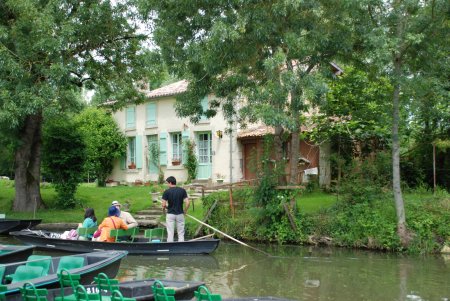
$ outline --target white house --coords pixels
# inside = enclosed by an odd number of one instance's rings
[[[199,164],[197,180],[210,180],[214,183],[219,177],[228,182],[256,179],[256,167],[262,159],[263,137],[268,134],[273,134],[273,128],[262,125],[254,125],[254,127],[241,130],[237,126],[231,131],[226,131],[227,123],[221,110],[214,117],[209,119],[205,116],[196,124],[191,123],[189,118],[179,118],[175,112],[176,96],[186,91],[188,82],[183,80],[154,90],[147,93],[147,101],[139,105],[130,105],[114,113],[113,116],[121,129],[128,138],[127,156],[121,160],[116,162],[112,173],[108,179],[121,182],[157,181],[159,175],[158,164],[165,178],[169,176],[174,176],[182,182],[187,180],[187,169],[182,165],[186,158],[184,141],[191,140],[195,145],[195,150]],[[300,141],[300,147],[299,172],[296,176],[300,182],[307,180],[305,176],[310,173],[320,173],[320,185],[329,185],[330,178],[329,153],[323,146],[319,147],[307,141]],[[213,96],[207,96],[201,100],[205,112]],[[159,150],[159,158],[154,158],[151,151],[156,146]],[[283,148],[288,152],[290,141]],[[289,167],[285,170],[289,178]]]
[[[139,105],[130,105],[114,113],[113,116],[121,129],[129,140],[126,159],[115,162],[113,171],[109,178],[115,181],[125,182],[146,181],[158,181],[158,168],[151,154],[152,145],[159,145],[159,163],[165,178],[172,175],[176,177],[178,181],[185,181],[187,177],[187,171],[183,165],[186,156],[183,142],[187,140],[194,142],[199,165],[197,179],[210,179],[214,181],[219,177],[223,177],[226,182],[242,180],[243,176],[241,165],[242,151],[237,142],[236,132],[226,133],[227,122],[220,110],[212,119],[203,118],[196,124],[191,123],[189,118],[180,118],[176,115],[174,106],[176,96],[186,91],[188,83],[184,80],[154,90],[147,93],[148,101]],[[206,109],[212,96],[202,98],[202,106]]]

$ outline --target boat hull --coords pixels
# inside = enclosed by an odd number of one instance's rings
[[[83,267],[70,270],[71,273],[77,274],[81,275],[80,283],[85,284],[91,284],[96,276],[100,273],[105,273],[108,277],[113,278],[116,276],[119,270],[121,260],[127,255],[127,252],[119,251],[108,251],[106,252],[98,252],[74,255],[80,257],[85,257],[86,264]],[[53,261],[51,268],[47,276],[36,278],[31,280],[18,282],[7,285],[6,296],[8,301],[11,300],[20,300],[20,289],[25,282],[31,282],[38,288],[46,288],[50,289],[59,287],[59,281],[55,270],[60,257],[55,257],[51,260]],[[17,263],[5,265],[6,266],[6,270],[5,274],[12,274],[17,266],[26,264],[23,262],[17,262]]]
[[[148,279],[133,281],[121,282],[119,285],[119,289],[124,297],[134,298],[138,301],[147,301],[154,300],[153,293],[151,287],[156,279]],[[194,297],[194,293],[200,285],[204,285],[204,282],[194,281],[187,281],[165,280],[161,280],[165,287],[174,288],[176,300],[189,300]],[[52,301],[56,297],[61,295],[61,289],[50,289],[48,292],[48,301]],[[88,293],[98,293],[98,290],[95,284],[84,285]],[[65,288],[64,295],[68,295],[72,293],[72,288]],[[102,292],[102,295],[110,296],[110,293],[106,292]]]
[[[22,246],[4,245],[0,245],[0,251],[8,251],[6,252],[1,252],[0,257],[0,264],[4,264],[11,263],[19,261],[25,261],[33,252],[34,246]]]
[[[102,242],[83,240],[69,240],[40,236],[39,233],[49,236],[51,232],[41,231],[16,231],[9,234],[26,244],[33,245],[40,249],[64,251],[77,253],[84,252],[89,252],[109,250],[126,251],[132,255],[193,255],[210,254],[219,246],[220,239],[208,239],[191,241],[177,242],[141,242],[143,241],[113,243],[109,242]]]
[[[11,231],[19,231],[23,229],[32,228],[39,224],[41,221],[41,219],[0,219],[0,234],[7,234]]]

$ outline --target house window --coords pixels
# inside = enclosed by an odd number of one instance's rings
[[[156,111],[157,107],[156,106],[156,102],[151,102],[146,104],[146,126],[149,127],[153,127],[157,125],[157,116]]]
[[[182,146],[182,137],[181,133],[173,133],[171,134],[172,142],[172,161],[177,161],[181,162],[182,160],[182,155],[183,151]]]
[[[127,160],[127,164],[130,165],[133,163],[136,164],[136,138],[134,137],[128,137],[128,141]]]
[[[206,95],[201,101],[201,105],[203,114],[201,116],[200,120],[204,121],[208,119],[206,115],[206,111],[208,110],[208,98]]]
[[[200,164],[211,163],[212,161],[211,151],[212,147],[211,142],[211,138],[210,133],[202,133],[198,135],[198,142],[199,162]]]
[[[135,122],[135,106],[131,106],[126,108],[126,127],[127,129],[131,129],[136,127]]]

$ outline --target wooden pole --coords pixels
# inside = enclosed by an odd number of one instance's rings
[[[208,224],[203,222],[196,218],[188,214],[185,215],[196,221],[213,230],[218,233],[244,246],[248,247],[265,255],[273,257],[272,256],[272,255],[268,253],[256,248],[238,240],[223,232],[215,228]]]
[[[433,193],[437,192],[436,191],[436,148],[434,142],[433,144]]]

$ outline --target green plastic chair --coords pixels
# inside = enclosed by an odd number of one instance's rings
[[[5,265],[1,264],[0,265],[0,284],[3,279],[5,273],[5,269],[6,269]]]
[[[87,301],[100,300],[99,298],[99,294],[95,293],[88,293],[83,285],[78,285],[76,288],[75,292],[76,298],[77,301]]]
[[[119,290],[119,280],[115,279],[110,279],[107,275],[103,273],[99,273],[97,277],[94,277],[94,281],[97,285],[97,287],[99,291],[99,300],[104,301],[104,300],[109,301],[111,300],[111,296],[106,296],[101,293],[102,291],[106,291],[110,293],[111,293],[116,290]]]
[[[209,290],[204,286],[203,285],[199,287],[197,291],[194,292],[194,295],[196,299],[196,301],[221,301],[222,299],[221,295],[217,294],[211,294]]]
[[[152,228],[154,229],[149,229],[145,230],[144,235],[144,237],[149,239],[149,242],[162,242],[167,235],[167,231],[166,228]]]
[[[155,280],[154,284],[152,285],[152,289],[155,301],[175,301],[175,291],[176,290],[172,289],[165,288],[162,282],[158,280]]]
[[[28,282],[23,285],[24,286],[20,289],[22,298],[23,301],[47,301],[47,297],[48,293],[47,289],[37,289],[33,283]]]
[[[111,297],[111,301],[136,301],[136,299],[134,298],[127,298],[123,297],[122,293],[118,290],[114,290],[112,293]]]
[[[75,294],[76,288],[80,283],[81,276],[78,274],[71,274],[67,269],[63,268],[58,274],[59,283],[60,283],[61,292],[61,296],[58,296],[53,299],[56,301],[76,301],[76,296]],[[72,289],[72,294],[66,295],[64,295],[64,288],[67,287],[71,287]]]
[[[64,269],[70,270],[83,267],[85,264],[85,259],[84,257],[76,256],[64,256],[60,258],[57,269],[57,273],[59,273]]]
[[[41,266],[31,266],[22,265],[18,266],[14,274],[11,275],[11,283],[21,282],[22,281],[31,280],[43,276],[44,270],[45,269]]]
[[[43,267],[43,274],[41,275],[45,276],[47,275],[50,269],[50,267],[52,263],[52,258],[51,256],[37,255],[32,255],[28,257],[26,265],[29,266],[39,266]]]
[[[77,229],[77,232],[79,236],[82,236],[87,238],[89,235],[93,235],[96,231],[99,228],[95,226],[96,227],[91,227],[85,228],[87,227],[81,227]]]
[[[135,237],[139,234],[139,227],[134,227],[126,230],[124,229],[111,229],[110,232],[110,237],[115,237],[115,241],[117,242],[124,241],[119,239],[121,238],[119,237],[129,237],[131,238],[131,242],[134,242]]]
[[[6,299],[6,292],[8,289],[6,285],[0,285],[0,301],[5,301]]]

